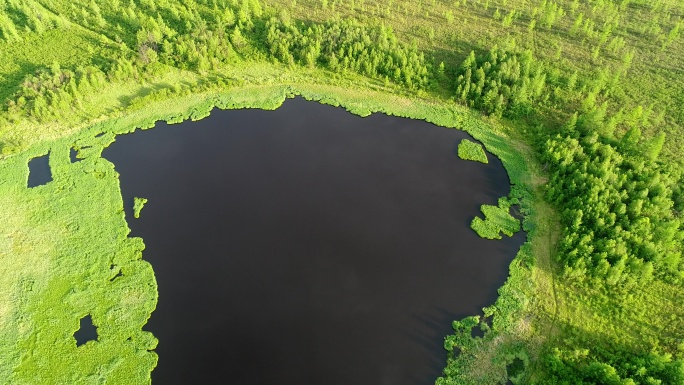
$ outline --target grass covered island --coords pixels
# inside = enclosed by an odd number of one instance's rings
[[[458,156],[462,159],[467,160],[471,160],[476,161],[487,164],[488,160],[485,152],[481,145],[469,140],[465,139],[459,143],[458,148]]]
[[[377,112],[413,118],[467,131],[504,164],[513,186],[510,194],[495,207],[483,207],[484,220],[473,221],[474,229],[484,236],[515,230],[508,211],[510,204],[519,205],[528,239],[510,266],[510,274],[496,302],[477,315],[453,322],[454,334],[445,337],[445,369],[435,384],[646,384],[684,384],[684,331],[683,190],[684,76],[681,58],[684,54],[684,3],[678,0],[375,0],[192,0],[188,1],[108,0],[4,0],[0,6],[0,384],[146,384],[157,362],[155,337],[142,329],[158,301],[153,268],[142,258],[143,240],[128,236],[117,172],[100,154],[116,135],[152,127],[157,120],[175,122],[205,118],[212,108],[276,108],[291,95],[342,107],[362,117]],[[47,155],[50,182],[27,189],[30,160]],[[77,346],[73,336],[83,320],[92,320],[98,339]],[[483,336],[472,337],[474,327],[483,330]]]

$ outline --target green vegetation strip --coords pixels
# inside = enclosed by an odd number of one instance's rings
[[[134,216],[135,218],[139,218],[141,210],[142,210],[144,206],[144,205],[149,201],[145,198],[134,197],[134,201],[133,208]]]

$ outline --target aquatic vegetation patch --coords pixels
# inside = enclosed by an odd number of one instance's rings
[[[481,237],[489,239],[501,239],[501,233],[510,237],[516,232],[520,230],[520,221],[510,214],[511,200],[504,198],[500,198],[498,202],[498,206],[486,205],[482,205],[481,210],[485,217],[484,220],[479,217],[475,217],[471,223],[471,228]]]
[[[133,209],[135,219],[140,217],[140,213],[144,206],[148,201],[146,198],[134,197],[134,200]]]
[[[488,163],[487,155],[481,145],[467,139],[463,139],[458,146],[458,157],[464,160],[468,160],[477,161],[486,164]]]

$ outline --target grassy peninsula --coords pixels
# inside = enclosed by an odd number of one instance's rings
[[[116,135],[152,127],[157,120],[175,122],[206,117],[213,108],[277,108],[285,98],[296,95],[345,108],[361,117],[377,111],[465,130],[503,161],[513,186],[508,200],[483,214],[503,220],[502,229],[513,228],[499,212],[511,202],[519,203],[528,240],[510,266],[510,275],[497,301],[478,315],[454,322],[454,334],[445,337],[445,369],[437,384],[574,384],[684,384],[684,263],[682,256],[684,200],[681,153],[684,124],[684,75],[682,71],[684,4],[678,1],[613,0],[380,0],[277,0],[111,1],[11,0],[0,4],[0,383],[21,384],[88,383],[128,384],[148,383],[156,361],[154,336],[141,330],[156,304],[157,293],[153,270],[141,257],[143,241],[129,237],[116,171],[100,154]],[[53,181],[27,189],[28,161],[48,153]],[[72,335],[87,314],[98,328],[98,340],[77,347]],[[484,329],[484,337],[471,337],[472,328]]]

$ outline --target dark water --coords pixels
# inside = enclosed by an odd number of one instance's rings
[[[28,163],[29,171],[29,175],[27,185],[28,188],[36,187],[42,185],[44,185],[52,181],[52,177],[51,170],[49,164],[49,155],[50,154],[32,158]]]
[[[92,315],[88,315],[80,319],[80,326],[79,330],[74,333],[74,337],[76,341],[76,345],[80,346],[84,344],[89,341],[97,340],[98,337],[97,332],[97,327],[93,325],[92,319]]]
[[[499,160],[490,156],[490,165],[459,160],[454,151],[464,133],[421,122],[377,114],[363,119],[339,109],[294,98],[275,111],[249,110],[211,112],[210,118],[121,136],[104,154],[118,169],[132,234],[145,239],[144,258],[153,264],[159,286],[159,305],[145,328],[159,338],[159,365],[152,374],[153,384],[348,385],[420,385],[433,383],[446,362],[442,343],[452,320],[481,312],[481,308],[492,303],[507,274],[507,267],[522,241],[522,235],[503,241],[480,240],[468,225],[483,203],[493,204],[509,190],[508,179]],[[139,219],[133,219],[130,208],[134,196],[150,198]]]

